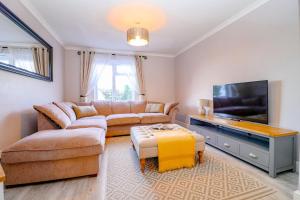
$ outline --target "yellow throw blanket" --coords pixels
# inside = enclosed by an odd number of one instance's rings
[[[195,145],[196,141],[193,135],[188,131],[181,128],[176,130],[164,130],[154,131],[154,135],[157,137],[158,147],[159,172],[164,172],[170,170],[186,167],[193,167],[195,163]]]

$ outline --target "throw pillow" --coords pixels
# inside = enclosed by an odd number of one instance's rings
[[[98,114],[97,111],[93,105],[89,106],[73,106],[73,109],[76,115],[77,119],[81,118],[86,117],[94,116]]]
[[[160,103],[147,103],[145,111],[147,113],[163,113],[164,111],[164,104]]]

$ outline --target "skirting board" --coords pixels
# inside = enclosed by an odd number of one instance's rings
[[[0,200],[4,200],[4,186],[2,182],[0,184]]]
[[[188,124],[185,123],[177,120],[175,120],[175,124],[177,124],[186,128],[188,128]]]

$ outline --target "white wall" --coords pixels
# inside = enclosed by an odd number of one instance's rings
[[[174,94],[174,58],[154,57],[150,56],[147,60],[143,60],[143,66],[146,89],[148,99],[154,101],[164,101],[162,102],[172,101],[175,99]],[[64,81],[65,85],[65,93],[64,97],[66,101],[79,101],[80,91],[80,56],[77,55],[77,51],[71,50],[65,50],[65,77]]]
[[[64,100],[69,101],[77,102],[79,101],[80,93],[80,57],[81,56],[77,55],[77,51],[69,50],[65,50],[65,58],[64,85]]]
[[[1,109],[0,116],[0,150],[15,142],[24,136],[32,133],[36,131],[36,114],[32,107],[35,104],[44,104],[56,100],[63,100],[63,63],[64,56],[62,47],[55,40],[22,5],[19,1],[2,0],[3,3],[53,47],[54,58],[53,62],[54,78],[54,82],[47,82],[0,70],[0,105]]]
[[[145,77],[146,91],[148,100],[155,101],[160,101],[164,102],[173,101],[175,100],[175,82],[174,78],[175,74],[174,69],[174,59],[172,58],[154,57],[149,57],[148,55],[148,59],[143,62],[144,75]]]
[[[197,45],[175,58],[176,98],[180,103],[182,112],[187,113],[197,113],[196,100],[200,98],[212,98],[212,88],[214,84],[219,84],[248,81],[261,80],[266,79],[270,81],[270,96],[269,100],[270,120],[271,124],[300,131],[300,125],[299,121],[300,111],[300,94],[299,90],[300,80],[299,17],[297,0],[272,0],[264,5],[201,43]]]

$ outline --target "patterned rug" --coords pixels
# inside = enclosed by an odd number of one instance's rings
[[[159,173],[157,169],[157,159],[147,159],[145,173],[143,174],[140,172],[139,163],[136,153],[131,146],[129,137],[119,137],[117,138],[109,138],[107,141],[107,178],[106,199],[118,200],[133,199],[179,199],[216,200],[222,200],[233,199],[237,200],[246,199],[259,199],[267,196],[275,192],[275,191],[265,185],[254,177],[230,163],[225,162],[222,157],[209,151],[205,151],[205,163],[201,164],[197,163],[195,167],[191,169],[183,169],[171,171],[163,173]]]

